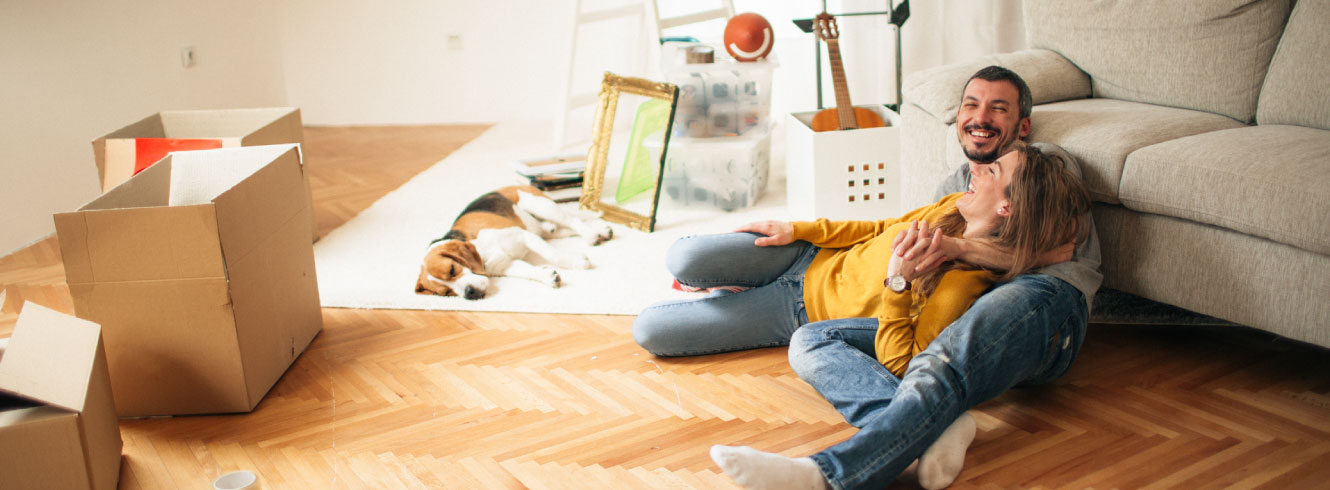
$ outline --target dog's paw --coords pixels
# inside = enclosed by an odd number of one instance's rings
[[[556,260],[556,264],[559,268],[568,269],[592,269],[593,265],[589,258],[583,254],[577,253],[562,253]]]
[[[541,282],[547,286],[553,288],[558,288],[562,286],[562,279],[557,269],[543,265],[541,273]]]
[[[582,236],[589,245],[596,246],[613,238],[613,229],[605,221],[596,221],[588,223],[589,233]]]

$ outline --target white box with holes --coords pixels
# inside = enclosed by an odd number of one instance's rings
[[[885,127],[836,131],[814,132],[810,125],[816,111],[789,114],[786,121],[786,149],[787,203],[792,219],[799,220],[826,218],[832,220],[877,220],[900,215],[898,169],[901,120],[898,114],[880,105],[860,106],[878,113],[885,123]]]

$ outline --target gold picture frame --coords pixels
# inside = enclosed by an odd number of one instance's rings
[[[647,232],[654,230],[660,195],[660,185],[676,106],[678,90],[673,84],[617,75],[606,71],[603,78],[592,133],[592,143],[588,153],[582,192],[579,202],[581,208],[600,212],[605,220],[623,224],[631,228]],[[628,108],[637,112],[630,129],[621,122],[615,125],[622,94],[631,94],[633,99],[647,101]],[[612,145],[624,154],[624,170],[614,177],[617,189],[606,189],[607,169],[611,161],[610,153]],[[625,192],[625,183],[631,180],[637,188]],[[633,204],[632,209],[625,204],[624,194],[629,194]],[[643,124],[644,113],[650,118],[649,124]]]

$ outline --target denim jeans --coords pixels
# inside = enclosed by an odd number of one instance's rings
[[[1048,382],[1064,374],[1080,349],[1089,317],[1083,295],[1069,283],[1046,275],[1027,274],[993,288],[910,362],[903,378],[898,380],[877,361],[874,353],[875,319],[830,320],[806,325],[794,334],[789,351],[790,364],[797,374],[828,399],[859,432],[847,440],[811,456],[833,488],[884,488],[927,449],[953,421],[970,408],[999,395],[1015,385]]]
[[[748,232],[684,237],[672,245],[666,256],[666,266],[681,284],[703,288],[722,286],[744,286],[752,289],[730,294],[719,291],[702,299],[661,302],[644,309],[634,321],[633,330],[635,342],[657,356],[689,356],[755,348],[789,345],[792,333],[808,321],[804,307],[803,288],[804,273],[819,249],[806,242],[798,241],[785,246],[759,247],[752,242],[759,236]]]

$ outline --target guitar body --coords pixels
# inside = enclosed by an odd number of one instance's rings
[[[815,114],[810,124],[811,129],[815,132],[833,131],[841,130],[837,109],[833,108],[823,110]],[[853,128],[843,128],[846,129],[873,128],[886,126],[883,119],[876,113],[868,109],[857,107],[853,109],[855,124],[857,125]]]

